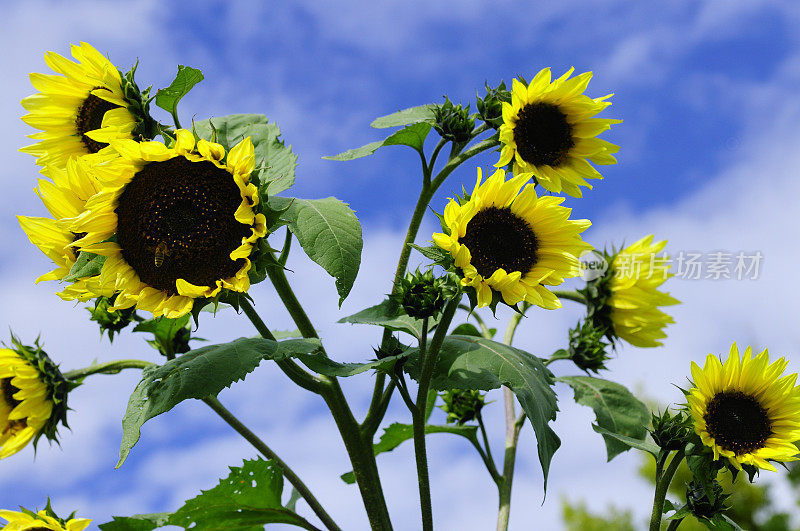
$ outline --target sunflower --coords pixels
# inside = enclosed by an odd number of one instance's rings
[[[502,102],[503,123],[499,129],[499,138],[502,145],[500,160],[494,166],[501,167],[513,162],[513,174],[535,176],[537,182],[549,191],[565,193],[575,197],[582,197],[580,186],[592,187],[585,179],[603,177],[588,161],[602,165],[615,164],[616,160],[613,155],[620,147],[595,137],[621,120],[614,119],[597,119],[592,117],[610,105],[608,99],[612,94],[593,99],[583,94],[592,76],[590,71],[569,79],[575,68],[570,68],[564,75],[552,82],[550,68],[544,68],[527,84],[515,78],[512,84],[511,103]]]
[[[250,254],[257,240],[266,235],[266,217],[253,211],[259,200],[257,187],[249,181],[254,165],[254,148],[249,136],[228,152],[219,144],[196,139],[190,130],[177,130],[175,147],[169,148],[158,142],[112,141],[112,146],[121,157],[93,167],[95,174],[102,183],[102,189],[86,202],[86,211],[69,228],[73,232],[84,236],[73,243],[82,250],[106,257],[100,273],[101,288],[119,292],[112,307],[116,310],[133,307],[152,312],[156,316],[179,317],[191,311],[195,297],[216,297],[223,288],[244,293],[249,287]]]
[[[102,186],[92,173],[92,165],[97,161],[108,160],[115,156],[100,156],[93,158],[81,157],[68,160],[64,169],[49,165],[42,172],[52,180],[39,179],[36,192],[53,218],[39,217],[17,216],[19,223],[31,242],[58,266],[53,270],[37,278],[36,282],[48,280],[62,280],[70,271],[76,262],[79,251],[74,242],[84,235],[70,231],[67,227],[72,221],[85,212],[85,205],[88,198],[99,192]],[[67,300],[85,300],[101,294],[110,295],[108,290],[100,294],[99,277],[94,276],[79,279],[57,295]]]
[[[667,244],[666,240],[654,243],[652,234],[641,239],[613,256],[609,264],[607,305],[609,309],[609,318],[613,327],[614,335],[637,347],[655,347],[663,344],[658,340],[667,337],[663,330],[669,324],[674,323],[672,317],[659,310],[659,306],[679,304],[678,300],[657,289],[671,276],[668,272],[669,266],[666,257],[657,257]]]
[[[472,193],[464,203],[451,199],[444,211],[443,226],[446,232],[433,234],[433,243],[453,255],[454,265],[462,271],[462,285],[475,288],[479,308],[492,303],[493,291],[500,293],[506,304],[513,305],[525,301],[549,309],[561,308],[561,302],[544,286],[561,284],[565,278],[578,276],[580,272],[578,257],[592,247],[581,239],[580,234],[592,224],[587,220],[568,220],[571,209],[560,206],[564,198],[550,196],[538,197],[532,183],[525,186],[531,175],[520,175],[506,181],[504,169],[497,170],[481,185],[482,173],[479,167],[477,181]]]
[[[32,85],[40,92],[22,99],[21,104],[29,113],[21,118],[25,123],[42,131],[29,136],[38,143],[19,149],[38,158],[36,163],[42,166],[51,165],[62,168],[71,157],[109,151],[109,142],[115,139],[130,139],[138,121],[128,108],[132,104],[126,98],[121,74],[111,62],[90,45],[82,42],[79,46],[71,45],[72,56],[79,62],[74,62],[54,52],[46,52],[45,63],[59,75],[32,73],[30,77]]]
[[[35,513],[23,509],[23,512],[19,512],[7,510],[0,510],[0,518],[6,519],[7,524],[2,528],[7,531],[81,531],[88,527],[92,521],[91,519],[77,518],[70,517],[66,520],[58,518],[49,506],[48,501],[48,508]]]
[[[738,470],[745,464],[768,470],[777,471],[769,461],[785,462],[797,460],[798,448],[794,443],[800,439],[800,387],[795,386],[797,373],[781,376],[789,363],[782,357],[770,364],[767,349],[753,358],[750,346],[741,356],[735,342],[724,365],[716,355],[709,354],[702,369],[693,361],[691,367],[693,386],[687,393],[688,407],[694,423],[694,429],[704,444],[713,450],[714,458],[726,457]]]
[[[0,460],[18,452],[32,440],[35,446],[39,438],[44,435],[51,440],[55,440],[58,423],[66,424],[66,401],[69,385],[55,365],[37,343],[35,347],[24,346],[12,335],[13,348],[0,348]]]

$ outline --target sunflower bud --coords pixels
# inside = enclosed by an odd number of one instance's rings
[[[27,530],[31,531],[38,530],[63,531],[81,531],[90,525],[92,519],[74,518],[75,513],[73,513],[66,519],[60,518],[53,510],[49,498],[45,508],[36,512],[20,507],[21,512],[6,510],[0,511],[0,517],[7,521],[3,528],[9,530]]]
[[[114,310],[113,306],[116,295],[109,297],[102,296],[96,299],[94,308],[86,308],[91,314],[90,320],[97,322],[100,328],[101,336],[104,332],[108,333],[109,341],[113,341],[114,334],[119,332],[130,324],[134,320],[135,308],[131,308],[119,310]]]
[[[434,317],[443,309],[445,302],[443,291],[444,280],[440,278],[434,278],[432,271],[420,273],[418,269],[415,273],[407,273],[405,277],[400,280],[396,293],[390,298],[402,306],[406,313],[412,318],[419,319]]]
[[[503,124],[502,111],[502,102],[511,103],[511,94],[507,89],[503,81],[495,88],[490,87],[487,82],[485,85],[486,94],[483,98],[477,97],[477,108],[480,119],[490,125],[496,130]]]
[[[699,482],[693,480],[687,486],[686,496],[688,508],[694,516],[703,519],[711,519],[717,514],[726,510],[725,502],[730,496],[723,493],[722,487],[716,480],[712,480],[711,487],[713,498],[710,498],[707,492]]]
[[[388,339],[385,345],[373,350],[375,352],[377,359],[383,359],[401,354],[405,351],[405,348],[396,337],[392,336]]]
[[[436,105],[434,112],[435,119],[434,127],[437,132],[444,140],[451,141],[455,143],[467,143],[472,137],[472,132],[474,128],[475,120],[469,113],[469,106],[463,108],[460,104],[454,105],[447,97],[444,104]]]
[[[447,423],[456,423],[460,425],[475,419],[479,415],[481,410],[485,405],[485,395],[477,390],[473,390],[451,389],[442,394],[444,405],[440,407],[447,415]]]
[[[59,423],[67,427],[66,417],[68,392],[76,385],[66,380],[56,365],[42,349],[37,341],[33,347],[23,345],[12,333],[12,348],[0,348],[0,419],[5,419],[0,425],[0,459],[7,457],[19,451],[32,440],[35,447],[42,434],[50,441],[57,441],[57,430]]]
[[[138,66],[138,62],[126,73],[119,72],[122,79],[121,88],[128,105],[127,109],[132,114],[136,121],[136,125],[132,133],[135,138],[139,138],[147,140],[152,140],[158,133],[157,123],[150,115],[149,108],[151,99],[149,95],[150,91],[150,86],[143,91],[140,90],[134,79],[135,73]]]
[[[654,441],[663,451],[667,452],[684,448],[689,436],[692,432],[692,424],[691,419],[682,412],[670,416],[668,408],[660,415],[653,413],[651,421],[652,427],[650,433]]]
[[[595,327],[591,320],[586,319],[580,326],[577,326],[569,331],[569,351],[570,359],[581,369],[587,372],[591,371],[596,373],[605,368],[605,362],[608,358],[605,348],[609,345],[602,340],[605,334],[603,329]]]

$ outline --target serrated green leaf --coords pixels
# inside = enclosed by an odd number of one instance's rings
[[[649,409],[623,386],[617,383],[602,379],[586,376],[567,376],[556,378],[556,380],[568,384],[574,390],[574,398],[577,403],[592,408],[596,416],[597,424],[609,431],[639,440],[644,441],[647,434],[647,428],[650,418]],[[603,435],[607,451],[608,462],[619,454],[630,449],[630,446],[613,437]]]
[[[177,74],[169,87],[157,90],[155,102],[157,106],[173,114],[176,112],[179,101],[198,83],[204,79],[202,72],[196,69],[179,64]]]
[[[62,280],[68,282],[73,282],[83,278],[94,276],[99,274],[106,259],[105,256],[98,255],[84,251],[79,253],[75,262],[68,273]]]
[[[380,438],[379,442],[374,444],[373,449],[375,455],[392,451],[405,441],[413,439],[413,425],[397,423],[393,423],[389,427],[385,428],[383,433]],[[425,434],[442,433],[446,433],[458,435],[477,443],[477,426],[461,425],[426,425],[425,430]],[[350,484],[355,483],[355,478],[351,471],[340,476],[344,482]]]
[[[420,252],[424,256],[429,259],[436,263],[440,263],[446,260],[451,255],[443,250],[437,246],[428,246],[424,247],[411,243],[410,242],[409,246],[415,249]]]
[[[660,447],[649,441],[636,439],[612,432],[593,424],[592,423],[592,428],[595,432],[612,437],[616,439],[630,447],[638,449],[649,453],[655,457],[657,457],[660,451]]]
[[[394,133],[382,141],[378,141],[367,144],[358,148],[351,149],[333,156],[326,156],[321,158],[328,160],[341,161],[347,161],[365,157],[371,155],[381,147],[395,145],[405,145],[411,147],[422,154],[424,142],[432,126],[427,123],[416,123]]]
[[[141,426],[148,420],[169,410],[182,401],[190,398],[199,399],[217,395],[221,390],[242,379],[265,359],[277,360],[292,356],[311,353],[320,348],[319,340],[289,340],[280,342],[259,338],[241,338],[229,343],[213,345],[192,350],[160,366],[152,366],[143,370],[142,378],[130,396],[126,412],[122,420],[123,432],[117,469],[124,463],[131,449],[139,439]]]
[[[387,299],[379,304],[365,309],[355,314],[340,319],[337,323],[366,324],[380,326],[393,331],[399,331],[407,333],[421,340],[422,328],[422,320],[412,318],[398,309],[397,305]],[[439,320],[434,319],[429,319],[429,329],[432,329]]]
[[[274,461],[265,461],[259,457],[254,460],[245,460],[242,467],[230,467],[231,473],[216,486],[189,500],[169,518],[169,524],[197,531],[238,530],[263,530],[263,525],[271,523],[280,523],[292,525],[312,530],[316,528],[294,512],[281,505],[281,496],[283,488],[283,478],[281,468]]]
[[[371,127],[376,128],[386,128],[402,126],[423,122],[432,122],[435,117],[434,110],[437,105],[431,104],[427,104],[419,106],[413,107],[401,110],[394,113],[377,118],[371,123]]]
[[[151,531],[159,527],[165,526],[171,513],[153,513],[151,514],[142,514],[125,517],[114,516],[112,521],[97,526],[103,531]]]
[[[361,363],[341,363],[330,359],[322,352],[313,354],[300,354],[295,357],[301,361],[311,370],[320,374],[333,377],[350,377],[371,370],[377,370],[386,373],[390,372],[398,361],[406,357],[406,353]]]
[[[294,184],[297,156],[291,150],[291,146],[286,147],[280,138],[281,132],[277,124],[269,122],[266,116],[259,114],[234,114],[193,123],[195,133],[202,138],[220,143],[227,151],[249,136],[254,145],[255,159],[255,167],[253,175],[263,196],[272,196],[289,188]]]
[[[557,398],[553,389],[554,377],[539,358],[519,349],[479,337],[452,335],[445,338],[438,356],[431,382],[432,388],[440,390],[457,389],[489,390],[505,386],[511,389],[519,400],[536,433],[539,458],[546,486],[550,463],[553,455],[560,445],[560,440],[547,422],[555,419],[557,411]],[[419,372],[418,359],[409,351],[410,359],[404,367],[415,380]]]
[[[322,199],[309,200],[296,198],[287,209],[285,215],[291,230],[308,256],[334,277],[340,306],[349,293],[356,278],[361,262],[361,253],[363,245],[361,227],[358,219],[348,205],[333,197]]]

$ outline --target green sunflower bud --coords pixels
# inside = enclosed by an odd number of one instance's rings
[[[417,270],[414,274],[409,272],[398,284],[396,293],[389,297],[404,308],[406,313],[411,317],[418,319],[434,317],[441,312],[446,301],[443,291],[444,280],[440,278],[435,278],[431,270],[421,273]]]
[[[460,425],[473,420],[479,415],[481,410],[485,405],[485,394],[477,390],[471,390],[453,389],[447,391],[441,395],[445,404],[439,407],[447,414],[447,423],[456,423]]]
[[[498,129],[503,124],[502,107],[502,102],[511,103],[511,93],[507,89],[503,81],[494,89],[485,83],[486,94],[483,98],[477,97],[477,104],[478,114],[481,120],[492,126],[494,129]]]
[[[94,308],[86,308],[91,315],[90,320],[97,322],[100,328],[101,337],[105,331],[108,335],[109,341],[113,341],[114,334],[119,332],[135,320],[135,308],[116,310],[112,309],[116,295],[109,297],[102,296],[96,299]]]
[[[136,126],[132,132],[133,137],[148,140],[152,140],[158,133],[158,123],[149,115],[150,103],[153,98],[149,96],[151,87],[146,88],[144,91],[140,90],[134,79],[136,70],[138,66],[138,62],[126,73],[120,72],[122,79],[122,91],[128,103],[128,111],[136,118]]]
[[[729,508],[724,504],[730,495],[724,494],[722,487],[716,480],[712,480],[711,487],[713,499],[709,497],[707,492],[699,482],[693,480],[687,486],[686,496],[687,500],[687,505],[692,514],[701,519],[710,519]]]
[[[672,416],[667,408],[662,414],[658,415],[653,412],[651,421],[652,427],[649,431],[655,443],[664,451],[672,451],[684,448],[692,431],[692,421],[687,415],[680,411]]]
[[[475,123],[475,119],[469,113],[469,105],[465,108],[460,105],[454,105],[447,97],[444,104],[437,105],[434,109],[434,116],[435,118],[434,127],[437,132],[444,140],[451,141],[455,143],[467,143],[472,137],[472,133]]]
[[[595,326],[591,320],[587,319],[582,323],[569,331],[569,351],[570,359],[581,369],[587,372],[593,372],[597,373],[601,370],[605,369],[605,363],[608,358],[606,352],[606,348],[609,344],[604,342],[605,330]]]
[[[385,345],[376,349],[373,349],[376,355],[377,359],[383,359],[401,354],[405,351],[406,347],[395,337],[391,336],[388,340]]]

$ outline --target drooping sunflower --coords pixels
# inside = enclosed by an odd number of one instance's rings
[[[751,346],[747,348],[741,358],[735,342],[724,365],[716,355],[709,354],[702,369],[693,361],[691,367],[693,386],[687,393],[688,408],[694,423],[694,429],[704,444],[713,450],[715,460],[725,456],[738,470],[745,464],[768,470],[777,471],[769,461],[785,462],[797,460],[798,448],[794,443],[800,439],[800,387],[795,386],[797,373],[782,376],[788,363],[783,357],[770,364],[767,349],[753,358]]]
[[[33,440],[34,446],[42,435],[51,440],[56,440],[58,423],[66,425],[67,397],[69,386],[57,367],[37,343],[34,347],[24,346],[12,335],[13,348],[0,348],[0,431],[0,460],[18,452]]]
[[[21,103],[29,113],[21,118],[25,123],[42,131],[29,136],[39,142],[19,150],[37,157],[37,164],[43,166],[50,165],[62,168],[71,157],[109,151],[109,142],[116,139],[130,139],[138,121],[129,110],[131,103],[126,97],[121,74],[110,61],[89,44],[83,42],[79,45],[71,45],[71,51],[76,63],[54,52],[46,52],[45,63],[59,75],[34,73],[30,74],[31,83],[39,92],[23,99]]]
[[[585,180],[603,177],[589,162],[601,165],[615,164],[617,159],[613,156],[620,148],[596,136],[622,120],[592,118],[612,103],[607,100],[612,94],[597,98],[591,98],[583,94],[592,76],[589,71],[570,79],[574,67],[552,82],[550,68],[544,68],[527,85],[518,79],[512,80],[511,103],[502,102],[503,123],[498,130],[502,146],[500,160],[494,166],[501,167],[513,162],[513,174],[534,176],[537,182],[549,191],[581,197],[580,186],[593,187]]]
[[[559,205],[565,199],[552,196],[537,197],[533,183],[525,185],[531,175],[519,175],[505,181],[506,172],[501,169],[496,171],[483,184],[480,167],[476,183],[468,200],[461,203],[452,198],[444,210],[443,227],[447,232],[433,234],[434,243],[452,255],[455,265],[462,273],[462,285],[475,288],[478,308],[489,305],[493,298],[493,291],[499,293],[507,304],[512,305],[524,301],[549,309],[561,308],[561,302],[546,287],[560,284],[567,278],[578,276],[580,272],[578,257],[591,248],[579,235],[592,224],[587,220],[569,220],[570,209]]]
[[[152,312],[155,316],[180,317],[191,310],[195,298],[216,296],[223,288],[244,293],[249,287],[250,254],[257,240],[266,235],[266,217],[253,211],[259,201],[258,190],[249,180],[254,167],[254,148],[249,136],[226,152],[220,144],[196,139],[190,130],[177,130],[175,144],[171,149],[158,142],[112,141],[112,147],[121,155],[117,159],[95,166],[95,174],[103,184],[102,189],[87,201],[85,213],[70,227],[71,232],[85,235],[74,243],[82,250],[107,257],[100,273],[101,288],[111,288],[118,293],[113,306],[116,310],[133,307]]]
[[[41,531],[45,530],[54,531],[82,531],[88,527],[92,521],[91,519],[77,518],[73,518],[74,514],[65,520],[58,517],[52,510],[48,500],[48,505],[46,509],[41,510],[36,513],[23,509],[23,512],[19,512],[7,510],[0,510],[0,517],[7,521],[3,529],[7,531]]]

